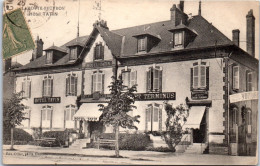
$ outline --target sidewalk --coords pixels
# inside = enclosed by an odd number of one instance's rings
[[[115,150],[95,149],[92,148],[88,149],[79,149],[59,148],[55,148],[43,147],[28,145],[15,145],[16,152],[24,152],[37,153],[36,157],[40,158],[40,156],[45,156],[45,158],[59,158],[63,157],[63,158],[67,159],[71,162],[74,162],[68,159],[71,157],[78,157],[83,160],[85,159],[94,161],[101,164],[104,163],[109,164],[107,163],[118,164],[122,163],[125,164],[157,164],[164,165],[162,164],[172,165],[176,165],[174,164],[180,165],[184,164],[185,165],[207,165],[211,164],[218,165],[255,165],[257,160],[256,157],[242,156],[228,156],[222,155],[200,154],[194,154],[172,153],[168,153],[148,151],[132,151],[120,150],[120,154],[124,158],[110,158],[115,155]],[[3,154],[11,152],[7,150],[10,146],[3,145]],[[12,156],[4,155],[4,157],[8,158]],[[86,164],[89,162],[85,160]],[[63,162],[67,162],[64,159]]]

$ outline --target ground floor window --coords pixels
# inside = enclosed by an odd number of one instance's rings
[[[64,114],[64,128],[75,128],[76,126],[76,120],[75,122],[73,118],[76,112],[77,108],[75,105],[69,105],[65,107]]]
[[[48,105],[44,106],[43,105],[41,112],[41,126],[44,128],[52,128],[52,122],[53,116],[52,118],[53,114],[53,107]]]
[[[145,130],[148,131],[161,131],[162,129],[162,105],[155,103],[151,103],[153,104],[148,104],[146,109],[145,112],[146,116],[144,117],[146,117],[146,121]]]

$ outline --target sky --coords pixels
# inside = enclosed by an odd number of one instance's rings
[[[49,16],[43,15],[45,11],[43,10],[30,10],[35,12],[35,14],[41,12],[41,16],[29,16],[25,9],[25,17],[31,30],[32,35],[35,40],[38,35],[44,42],[44,49],[45,49],[53,45],[60,46],[76,37],[77,31],[78,17],[79,19],[79,32],[80,36],[89,35],[93,28],[93,24],[98,18],[98,11],[93,9],[95,5],[95,0],[49,0],[47,1],[27,0],[26,3],[32,2],[31,4],[36,2],[38,6],[46,7],[53,6],[58,7],[53,11],[57,14],[54,16]],[[180,1],[166,0],[102,0],[101,7],[101,18],[106,21],[110,30],[118,29],[128,27],[150,23],[168,20],[170,19],[170,9],[173,4],[178,4]],[[202,1],[202,16],[210,22],[231,40],[232,38],[232,29],[240,29],[240,47],[246,51],[246,15],[250,9],[253,9],[256,23],[256,58],[258,58],[259,52],[259,2],[253,1]],[[193,16],[198,14],[199,1],[185,1],[184,6],[184,12]],[[16,56],[11,60],[24,64],[28,63],[31,58],[32,51],[27,52],[27,53]]]

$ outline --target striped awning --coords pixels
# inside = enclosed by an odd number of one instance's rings
[[[73,115],[74,120],[78,120],[93,121],[99,121],[99,118],[102,113],[99,109],[100,107],[97,106],[101,103],[83,103],[80,107],[79,109],[74,116]]]
[[[181,127],[184,129],[189,128],[198,129],[200,128],[200,124],[204,114],[205,110],[206,107],[204,106],[192,106],[189,111],[189,118],[188,116],[186,123]]]

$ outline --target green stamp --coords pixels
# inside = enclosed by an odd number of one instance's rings
[[[27,51],[34,49],[35,45],[29,29],[22,12],[20,8],[13,11],[7,13],[3,15],[3,51],[2,51],[4,60],[5,59],[10,58],[10,57],[21,53]]]

